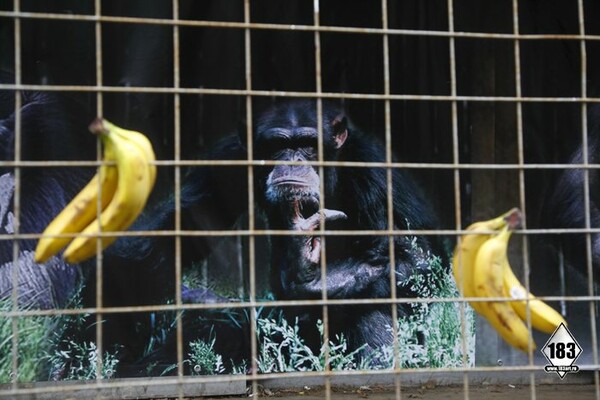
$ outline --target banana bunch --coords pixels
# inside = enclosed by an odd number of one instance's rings
[[[96,175],[54,219],[43,232],[35,251],[35,261],[41,264],[67,246],[62,257],[69,263],[78,263],[96,255],[98,233],[103,232],[114,232],[126,230],[135,220],[143,209],[155,183],[156,176],[155,155],[150,141],[141,133],[120,128],[103,119],[98,118],[90,126],[91,132],[99,135],[104,147],[103,158],[105,162],[100,166]],[[117,239],[117,236],[102,236],[101,241],[102,250]],[[74,238],[72,234],[79,233],[83,234]],[[98,218],[98,205],[101,213]]]
[[[467,228],[468,233],[461,238],[454,251],[453,258],[453,274],[462,296],[476,298],[506,298],[512,301],[494,301],[478,302],[474,301],[470,303],[474,310],[487,319],[505,341],[514,347],[526,352],[535,349],[535,344],[525,323],[527,319],[527,308],[529,308],[531,324],[536,329],[546,333],[552,333],[562,323],[567,324],[559,313],[527,291],[519,281],[512,270],[507,255],[508,244],[513,229],[520,224],[521,215],[519,209],[513,209],[498,217],[485,221],[476,222]]]

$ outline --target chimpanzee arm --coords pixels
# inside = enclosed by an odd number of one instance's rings
[[[350,258],[341,262],[329,263],[326,268],[326,283],[327,297],[333,299],[356,298],[364,297],[366,293],[371,298],[375,292],[380,297],[389,297],[389,265],[372,265],[364,261]],[[323,286],[323,282],[320,275],[317,275],[315,279],[307,283],[297,283],[293,281],[288,283],[290,291],[296,298],[313,298],[321,296]]]
[[[375,292],[378,297],[388,297],[390,292],[389,287],[389,259],[385,254],[384,246],[380,249],[372,249],[361,259],[352,257],[328,263],[326,269],[326,289],[328,298],[357,298],[367,294],[371,298]],[[281,285],[288,297],[303,298],[311,298],[318,297],[322,294],[323,284],[319,270],[320,263],[321,239],[318,235],[314,236],[306,235],[280,239],[279,249],[283,255],[280,266]],[[291,221],[291,229],[315,233],[320,224],[321,214],[318,212],[305,220],[299,213],[295,213]],[[325,209],[323,213],[325,221],[332,221],[338,219],[345,219],[346,215],[339,211]]]
[[[232,224],[247,210],[247,176],[244,167],[198,167],[190,169],[183,179],[180,196],[181,224],[183,230],[232,229]],[[171,236],[125,236],[116,241],[104,254],[105,262],[105,272],[110,277],[104,281],[113,282],[125,282],[129,285],[132,280],[139,282],[142,277],[149,277],[144,285],[137,285],[142,293],[137,294],[129,288],[123,292],[134,292],[134,298],[128,304],[145,304],[153,299],[174,295],[173,285],[175,249],[175,238]],[[130,230],[154,231],[171,230],[175,228],[175,198],[171,196],[160,203],[144,212]],[[209,242],[203,236],[189,236],[183,235],[181,239],[181,258],[183,267],[192,265],[194,261],[205,259],[212,250]],[[208,159],[218,159],[235,160],[246,156],[245,150],[236,134],[225,138],[215,146],[207,156]],[[187,300],[207,298],[205,294],[186,293]],[[150,296],[145,301],[144,296]]]

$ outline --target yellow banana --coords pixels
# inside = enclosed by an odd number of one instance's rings
[[[64,248],[73,238],[67,237],[56,237],[56,235],[79,232],[97,217],[98,207],[98,196],[101,195],[101,211],[105,208],[111,200],[117,187],[118,172],[115,165],[104,164],[99,167],[97,174],[93,178],[51,222],[46,228],[37,244],[34,257],[37,263],[43,263]],[[114,152],[110,142],[104,149],[104,161],[115,162]]]
[[[505,266],[507,258],[508,241],[512,232],[506,226],[500,233],[490,238],[480,247],[476,257],[473,282],[476,295],[480,297],[505,297],[504,290],[504,282]],[[481,313],[507,343],[527,353],[531,342],[531,350],[535,350],[535,344],[527,327],[513,309],[508,301],[489,301],[480,303]]]
[[[96,255],[97,238],[93,235],[100,231],[105,232],[123,231],[129,227],[141,212],[153,187],[152,170],[156,167],[148,162],[155,158],[153,151],[150,158],[137,142],[130,140],[129,131],[116,133],[112,125],[105,125],[106,121],[98,120],[92,124],[91,129],[100,135],[103,142],[111,144],[114,150],[118,175],[118,182],[116,191],[111,201],[102,213],[99,219],[89,224],[82,232],[85,236],[80,236],[74,239],[64,252],[64,259],[70,263],[77,263]],[[116,240],[117,236],[106,236],[101,239],[103,249]]]
[[[511,306],[522,320],[526,320],[527,299],[529,299],[529,304],[531,319],[531,325],[538,330],[550,334],[554,332],[561,323],[568,325],[561,314],[544,302],[538,299],[532,294],[527,292],[516,276],[507,260],[504,266],[504,292],[507,297],[517,300],[510,302]]]
[[[518,209],[514,208],[506,213],[498,217],[485,221],[481,221],[474,223],[466,229],[473,232],[462,236],[459,242],[454,249],[452,266],[453,268],[453,274],[457,285],[463,297],[476,297],[473,284],[473,278],[475,263],[475,259],[478,251],[482,244],[491,237],[491,233],[484,233],[482,232],[496,231],[506,226],[509,221],[516,218],[520,218],[520,213]],[[479,302],[470,302],[471,306],[479,313],[481,308]]]
[[[148,161],[148,167],[150,171],[150,184],[153,188],[156,178],[156,167],[153,163],[155,160],[155,154],[151,143],[146,136],[139,132],[124,129],[113,124],[106,120],[99,119],[92,123],[91,130],[96,129],[118,135],[134,143],[142,149]],[[95,127],[94,124],[101,124]]]

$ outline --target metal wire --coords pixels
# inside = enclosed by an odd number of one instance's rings
[[[458,301],[479,302],[487,301],[504,302],[510,301],[503,297],[489,297],[484,300],[478,297],[473,298],[461,296],[462,297],[452,297],[431,299],[427,298],[399,297],[395,299],[387,298],[355,299],[331,299],[325,300],[321,299],[309,300],[267,300],[252,302],[239,301],[237,302],[215,303],[206,304],[202,303],[194,303],[179,305],[172,304],[166,305],[132,306],[106,307],[92,307],[72,309],[31,310],[9,311],[0,311],[0,316],[10,318],[16,316],[40,316],[76,315],[94,314],[100,312],[105,314],[143,312],[178,311],[189,310],[224,309],[240,309],[267,305],[277,307],[315,306],[332,305],[357,305],[422,303],[426,304],[443,303],[454,303]],[[589,296],[537,296],[538,300],[551,301],[565,300],[573,303],[578,302],[598,301],[598,296]]]
[[[455,99],[451,103],[452,120],[452,142],[454,193],[455,209],[455,223],[456,229],[460,229],[462,220],[460,192],[461,183],[459,166],[460,164],[458,130],[458,105]],[[461,301],[459,307],[462,339],[461,344],[463,366],[467,367],[468,361],[467,336],[466,301]],[[456,60],[455,37],[451,36],[449,39],[449,58],[451,95],[456,97],[457,93]],[[454,33],[454,5],[453,0],[447,0],[448,22],[448,31]],[[469,378],[469,374],[464,372],[462,385],[465,400],[470,400]],[[461,277],[463,264],[459,263],[458,270]],[[457,237],[457,246],[461,246],[461,236]],[[465,293],[459,293],[463,298]]]
[[[598,356],[597,322],[596,318],[597,310],[597,301],[590,301],[589,305],[590,315],[590,330],[592,349],[592,358],[594,363],[598,363]],[[592,256],[591,233],[585,232],[587,273],[588,283],[588,294],[594,296],[595,291],[594,284],[594,273],[592,263]],[[581,103],[581,110],[583,161],[584,164],[588,164],[589,160],[588,131],[588,110],[587,103]],[[580,52],[581,75],[580,78],[581,93],[584,98],[587,94],[587,56],[586,41],[581,39],[579,48]],[[590,214],[590,183],[589,170],[583,169],[585,224],[586,229],[591,227]],[[585,19],[583,1],[578,0],[577,4],[578,8],[578,19],[579,33],[585,34]],[[596,398],[600,400],[600,374],[597,368],[594,372],[594,380],[596,392]]]
[[[524,158],[523,131],[523,116],[522,103],[517,103],[516,107],[518,163],[521,166],[525,163]],[[521,73],[521,61],[520,44],[519,40],[514,40],[514,47],[515,91],[516,96],[520,97],[522,92]],[[518,171],[519,193],[519,206],[524,216],[522,224],[523,228],[527,228],[526,224],[527,214],[525,194],[525,170],[521,168]],[[527,235],[522,235],[523,268],[525,275],[525,288],[531,293],[529,284],[528,241]],[[513,24],[513,33],[518,37],[519,29],[519,0],[513,0],[512,4]],[[528,340],[528,346],[529,350],[527,355],[529,364],[533,365],[534,361],[533,350],[533,338],[530,336]],[[532,372],[530,375],[530,394],[531,400],[536,400],[535,377]],[[530,331],[532,330],[530,302],[527,302],[525,323]]]
[[[328,295],[327,290],[327,262],[326,253],[327,243],[326,238],[323,234],[326,229],[326,224],[324,215],[325,203],[325,190],[324,192],[325,180],[324,167],[319,165],[319,208],[320,218],[322,222],[319,226],[319,232],[321,244],[320,251],[320,277],[322,284],[321,291],[323,328],[323,347],[325,370],[326,374],[324,382],[325,392],[325,399],[331,400],[331,382],[329,374],[331,370],[330,365],[330,352],[329,311],[327,299]],[[320,0],[313,0],[313,13],[315,58],[315,91],[318,96],[322,91],[321,37],[319,28],[320,24]],[[317,161],[324,161],[323,112],[323,107],[322,98],[317,97],[316,107],[317,117],[317,130],[318,134],[317,141]]]
[[[301,31],[316,32],[349,33],[383,35],[422,36],[468,38],[496,39],[503,40],[584,40],[595,41],[600,40],[600,35],[564,34],[522,34],[445,31],[426,30],[366,28],[334,26],[261,23],[254,23],[247,20],[240,22],[207,21],[199,20],[177,20],[154,18],[146,18],[115,16],[97,16],[77,14],[65,14],[10,11],[0,11],[0,17],[11,18],[78,21],[87,21],[91,22],[140,24],[197,27],[263,30]]]
[[[249,296],[251,305],[250,312],[251,372],[252,388],[252,396],[259,396],[257,356],[258,352],[257,333],[257,298],[256,269],[256,245],[255,236],[250,235],[248,247],[249,257],[249,273],[250,279]],[[246,102],[246,128],[247,160],[250,161],[254,159],[253,137],[253,117],[252,96],[249,94],[252,89],[252,74],[251,29],[247,26],[244,31],[245,57],[245,88],[248,93],[245,98]],[[248,178],[247,182],[248,194],[248,224],[249,230],[255,230],[256,221],[256,217],[254,209],[255,200],[254,189],[254,170],[252,166],[248,165],[247,172]],[[251,19],[250,14],[250,0],[244,0],[244,20],[248,25]]]
[[[401,369],[401,359],[400,348],[398,338],[398,310],[397,303],[391,303],[392,325],[392,332],[393,338],[392,345],[394,357],[393,369],[397,371]],[[387,191],[386,196],[387,202],[386,206],[387,210],[387,225],[389,230],[395,229],[394,217],[393,192],[394,194],[393,179],[393,170],[389,167],[386,171],[386,179]],[[391,106],[389,99],[384,101],[385,109],[384,113],[385,125],[385,141],[386,163],[391,163],[393,158],[392,151]],[[390,57],[389,36],[384,33],[383,39],[384,94],[390,94]],[[388,253],[390,266],[396,265],[395,248],[395,240],[394,236],[388,236],[387,240],[389,244]],[[390,268],[390,298],[397,298],[395,267]],[[388,17],[387,0],[381,0],[382,18],[382,25],[383,29],[388,29]],[[402,393],[401,378],[400,374],[395,374],[394,379],[394,384],[396,399],[401,399]]]
[[[95,314],[95,320],[96,344],[97,356],[96,360],[97,382],[102,381],[102,375],[104,370],[103,365],[104,348],[103,343],[104,331],[103,316],[101,312]],[[104,268],[102,250],[102,240],[99,236],[96,241],[96,248],[98,256],[96,259],[96,307],[103,308],[103,298]],[[103,76],[102,36],[102,26],[99,21],[95,23],[95,48],[96,64],[95,73],[96,85],[102,86],[104,81]],[[104,98],[102,92],[96,92],[96,111],[98,116],[104,116]],[[102,15],[101,0],[94,0],[94,7],[95,17]],[[102,152],[99,138],[97,141],[97,161],[102,160]],[[97,204],[101,205],[101,199],[102,191],[100,182],[98,182],[100,195]],[[97,217],[100,217],[102,206],[97,206]],[[102,231],[101,224],[98,224],[100,233]]]
[[[511,102],[546,103],[600,103],[600,97],[584,97],[572,96],[568,97],[508,96],[430,95],[400,94],[384,94],[324,92],[318,94],[313,92],[297,91],[263,90],[207,88],[175,88],[171,87],[115,86],[68,85],[10,84],[0,84],[0,90],[11,90],[44,91],[100,92],[113,93],[184,94],[237,96],[296,98],[305,98],[309,99],[318,98],[326,99],[365,100],[389,100],[393,101],[404,100],[439,101],[444,102],[453,101],[464,102],[468,101],[477,102]]]
[[[178,385],[177,384],[178,398],[183,398],[183,391],[182,387],[184,373],[183,342],[183,334],[182,315],[180,312],[176,319],[176,329],[177,345],[176,350]],[[175,297],[176,305],[182,307],[182,250],[181,235],[175,235]],[[173,120],[174,124],[174,157],[175,161],[179,161],[181,157],[181,101],[180,94],[174,94],[174,116]],[[173,87],[177,89],[180,85],[180,26],[174,23],[173,28]],[[180,166],[176,166],[174,173],[175,203],[175,226],[176,230],[181,230],[181,171]],[[172,0],[172,18],[175,23],[179,20],[179,0]]]
[[[157,160],[152,163],[157,166],[173,166],[177,167],[188,166],[269,166],[284,165],[288,166],[303,165],[330,167],[375,168],[431,169],[447,169],[479,170],[483,169],[496,170],[528,170],[545,169],[549,170],[572,169],[600,169],[600,164],[546,164],[534,163],[521,165],[508,163],[497,164],[481,163],[474,164],[468,163],[455,164],[451,163],[387,162],[332,161],[308,161],[304,162],[296,161],[258,160],[182,160],[178,161],[172,160]],[[0,161],[0,167],[60,167],[64,166],[73,167],[94,167],[106,164],[111,166],[111,163],[102,161]]]
[[[13,390],[17,389],[19,365],[18,351],[19,339],[19,334],[18,315],[11,318],[12,339],[11,337],[12,375],[10,380]],[[11,297],[12,303],[11,307],[13,312],[17,311],[19,307],[18,293],[19,285],[19,242],[15,240],[12,247],[13,252],[12,285]],[[20,111],[22,102],[21,92],[14,92],[15,108],[15,159],[18,163],[21,157],[22,130],[21,115]],[[14,221],[14,233],[18,234],[20,230],[20,211],[21,179],[21,170],[17,166],[14,171],[14,194],[13,203]],[[22,80],[21,69],[21,22],[19,18],[14,19],[15,67],[18,71],[15,75],[15,83],[19,84]],[[15,11],[20,10],[20,0],[14,0],[13,5]]]
[[[302,231],[293,231],[261,229],[252,230],[206,230],[201,231],[183,230],[179,231],[175,230],[146,231],[142,230],[138,231],[125,231],[102,232],[90,234],[65,234],[47,235],[47,237],[67,237],[72,238],[77,236],[84,237],[111,237],[115,236],[124,237],[137,237],[142,236],[153,237],[170,237],[177,236],[200,237],[267,236],[305,236]],[[429,236],[440,235],[455,236],[469,234],[468,230],[446,230],[442,229],[434,230],[392,230],[383,229],[379,230],[327,230],[323,232],[322,236],[385,236],[394,235],[417,236]],[[515,232],[515,234],[570,234],[600,233],[600,228],[558,228],[556,229],[525,229]],[[33,234],[4,234],[0,235],[0,240],[25,239],[37,239],[43,236],[39,233]]]

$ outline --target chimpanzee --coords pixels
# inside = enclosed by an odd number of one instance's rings
[[[255,167],[254,193],[257,209],[270,229],[304,231],[305,235],[273,235],[270,240],[271,290],[277,299],[320,299],[324,284],[329,299],[353,299],[386,298],[391,297],[390,278],[391,271],[388,236],[383,235],[334,235],[326,238],[326,283],[321,280],[321,238],[316,231],[324,219],[327,230],[388,230],[387,205],[387,173],[384,167],[323,167],[323,191],[318,167],[305,162],[317,160],[317,103],[312,100],[287,100],[274,104],[255,119],[253,144],[255,160],[293,161],[300,164]],[[184,180],[181,196],[181,221],[183,230],[228,229],[247,211],[247,167],[192,167]],[[397,296],[415,297],[409,285],[401,285],[410,277],[425,271],[429,267],[423,255],[429,253],[441,257],[443,265],[448,265],[444,238],[419,236],[417,230],[437,228],[436,218],[420,188],[404,170],[392,169],[394,229],[410,229],[416,232],[414,239],[402,235],[394,236],[395,277],[398,283]],[[110,283],[113,289],[125,285],[130,295],[127,304],[145,304],[152,300],[149,296],[173,296],[173,239],[168,237],[148,238],[121,238],[105,252],[106,271],[111,274]],[[323,102],[323,153],[326,161],[385,162],[385,149],[376,139],[358,130],[339,108],[328,102]],[[366,344],[374,348],[391,342],[391,305],[330,306],[329,335],[343,334],[352,350]],[[285,308],[284,313],[293,323],[297,316],[303,338],[317,354],[321,343],[316,321],[322,317],[320,307]],[[208,155],[208,159],[245,160],[248,156],[244,136],[234,134],[223,139]],[[173,227],[174,203],[173,198],[147,213],[136,226],[142,229],[169,229]],[[211,249],[207,238],[182,234],[183,266],[189,266],[194,258],[206,257]],[[206,290],[192,291],[182,287],[183,302],[201,302],[218,300],[219,296]],[[131,278],[125,276],[133,269],[152,271],[142,277],[144,284],[131,287]],[[217,336],[217,351],[228,353],[227,345]],[[411,312],[408,304],[399,304],[400,314]]]
[[[21,96],[20,118],[21,124],[21,135],[20,158],[25,161],[65,160],[95,160],[95,139],[86,134],[85,129],[89,116],[77,103],[66,97],[37,92],[22,91]],[[23,167],[20,174],[20,204],[19,233],[39,233],[65,205],[93,174],[93,168]],[[65,305],[81,281],[81,277],[78,267],[66,265],[62,260],[53,259],[43,268],[32,260],[36,240],[19,240],[18,245],[19,254],[18,293],[20,305],[28,307],[51,308]],[[15,93],[11,91],[0,91],[0,161],[15,161]],[[0,166],[0,233],[11,234],[15,232],[13,203],[15,192],[15,179],[14,168],[10,166]],[[0,240],[0,299],[10,296],[13,284],[13,240]],[[0,82],[12,83],[12,76],[3,72],[0,76]]]
[[[320,264],[321,239],[316,231],[321,221],[321,211],[328,230],[388,230],[386,168],[370,167],[323,167],[323,208],[320,212],[320,181],[318,167],[307,165],[277,165],[272,168],[261,168],[256,171],[256,195],[259,206],[265,210],[270,228],[306,231],[306,236],[272,236],[272,288],[278,299],[320,299],[324,286],[329,299],[390,298],[390,269],[394,268],[397,281],[401,282],[428,267],[417,255],[414,243],[405,236],[394,236],[395,266],[390,265],[388,236],[327,236],[326,241],[326,266]],[[317,110],[315,101],[292,101],[276,105],[259,116],[255,129],[254,157],[258,159],[301,162],[317,160]],[[343,112],[328,102],[323,102],[322,112],[324,160],[331,161],[385,162],[385,151],[382,145],[353,126]],[[364,344],[375,347],[391,343],[390,331],[385,328],[392,325],[391,307],[387,305],[352,306],[331,306],[329,325],[331,335],[344,334],[353,350]],[[438,226],[435,217],[420,189],[405,171],[392,169],[394,229],[432,229]],[[321,309],[297,310],[306,341],[314,346],[319,345],[315,320],[321,317]],[[432,253],[446,259],[442,238],[417,236],[416,245],[423,251]],[[409,287],[398,285],[398,297],[414,297]],[[409,310],[405,303],[398,306],[403,314]],[[322,282],[320,270],[326,268],[326,281]]]
[[[586,227],[586,217],[584,183],[585,185],[585,169],[566,169],[555,180],[552,191],[543,208],[542,219],[546,228],[557,228],[582,229]],[[586,240],[584,234],[561,235],[554,236],[554,241],[562,250],[568,264],[583,275],[587,277],[587,261]],[[588,138],[587,159],[589,164],[597,164],[600,159],[600,108],[594,107],[589,112],[590,127]],[[588,170],[589,186],[589,221],[591,229],[600,227],[600,192],[599,187],[600,183],[597,169],[592,168]],[[600,265],[600,233],[591,233],[591,257],[595,281],[599,283]],[[583,153],[585,147],[579,146],[568,161],[573,164],[582,164],[584,160]]]

